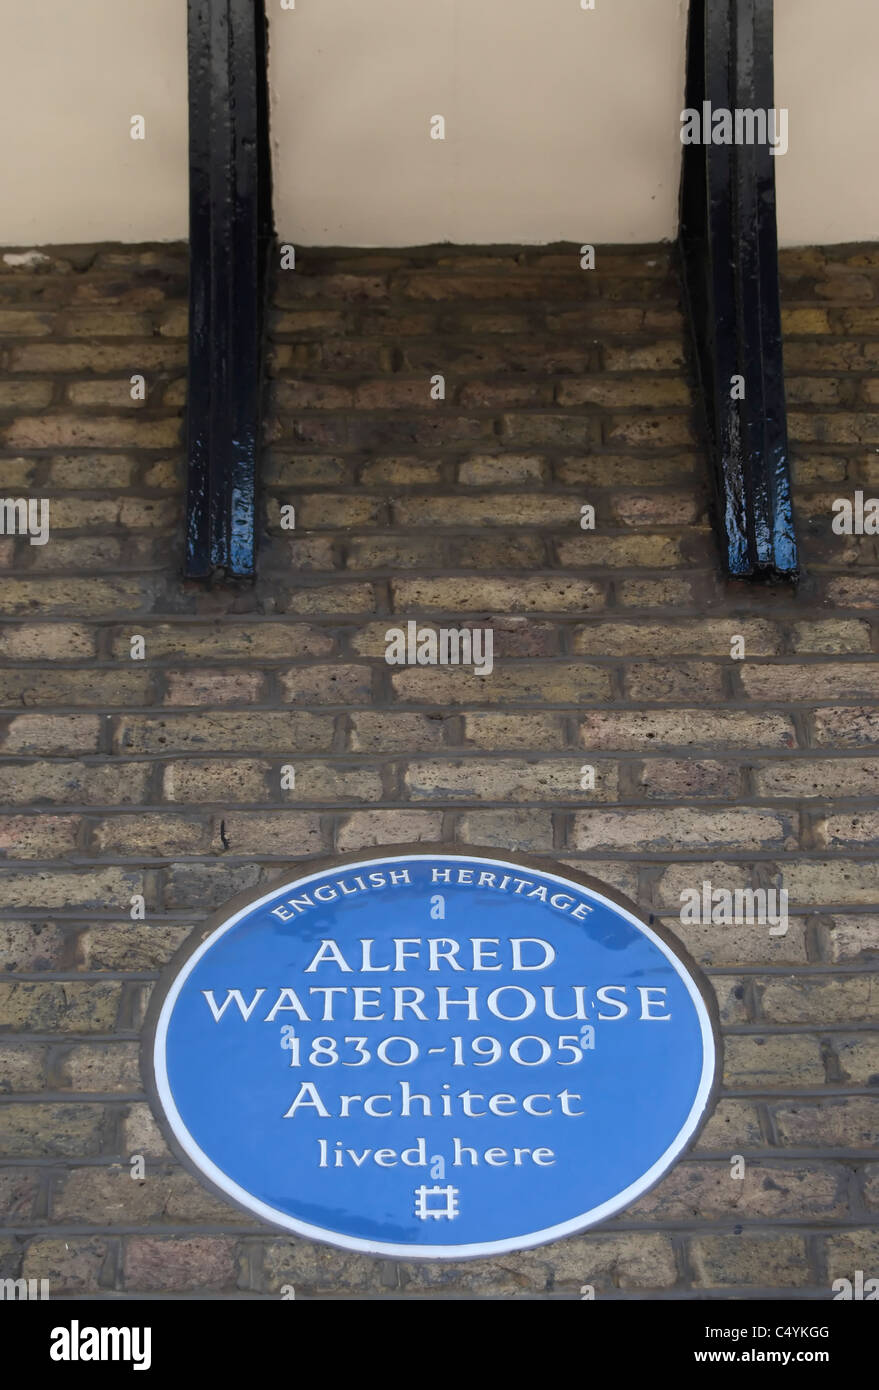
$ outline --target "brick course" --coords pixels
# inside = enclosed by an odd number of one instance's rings
[[[40,268],[0,271],[0,490],[51,499],[51,543],[0,539],[5,621],[0,632],[0,1188],[2,1273],[50,1278],[53,1292],[115,1294],[311,1294],[577,1297],[586,1283],[601,1297],[829,1296],[831,1278],[879,1272],[879,1109],[877,809],[879,538],[832,534],[831,500],[879,485],[879,257],[857,246],[782,253],[787,380],[803,576],[798,588],[726,582],[720,575],[688,378],[677,274],[668,247],[600,249],[595,272],[578,272],[576,248],[301,253],[297,272],[279,272],[272,315],[260,573],[254,587],[206,589],[180,582],[183,466],[179,431],[185,391],[186,253],[183,246],[58,248]],[[710,973],[725,1025],[724,1095],[690,1155],[652,1193],[596,1231],[529,1252],[459,1265],[377,1260],[279,1236],[210,1195],[172,1160],[145,1104],[136,1051],[149,988],[172,953],[213,906],[315,855],[411,840],[483,843],[543,854],[606,879],[666,921]],[[385,630],[408,621],[495,628],[495,673],[389,668],[383,660]],[[681,926],[678,893],[706,878],[721,886],[788,886],[793,917],[784,938],[759,927]],[[146,401],[129,398],[131,374],[146,377]],[[595,506],[596,530],[580,530],[581,505]],[[296,765],[296,790],[281,789],[281,766]],[[595,792],[579,789],[585,762],[595,767]],[[130,897],[145,897],[146,920],[130,919]],[[433,374],[445,375],[445,400],[429,398]],[[146,660],[130,660],[131,637],[145,638]],[[735,1154],[746,1158],[745,1180],[729,1177]],[[286,505],[296,506],[295,532],[280,523]],[[147,1176],[128,1176],[139,1153]]]

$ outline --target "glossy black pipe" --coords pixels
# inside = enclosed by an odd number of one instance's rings
[[[768,141],[769,113],[774,106],[772,0],[691,0],[687,44],[686,107],[700,111],[707,101],[713,110],[766,112],[768,142],[748,144],[692,144],[683,147],[680,236],[685,292],[714,483],[715,515],[727,572],[733,576],[796,576],[798,562],[791,504],[780,310],[774,160]],[[744,399],[733,399],[732,377],[744,378]]]
[[[266,24],[263,0],[189,0],[190,299],[185,573],[188,578],[246,578],[253,575],[255,558],[255,500],[262,392],[262,342],[267,255],[272,236],[266,71]]]

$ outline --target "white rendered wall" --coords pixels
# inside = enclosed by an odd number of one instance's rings
[[[0,244],[12,245],[115,240],[134,241],[185,238],[188,224],[187,5],[181,0],[0,0]],[[142,142],[130,139],[131,116],[144,115],[146,137]]]
[[[406,245],[437,241],[535,243],[557,240],[643,242],[675,236],[681,147],[678,136],[684,73],[685,0],[595,0],[594,11],[580,9],[580,0],[295,0],[294,10],[269,0],[272,135],[276,220],[281,238],[302,244]],[[17,246],[76,241],[178,239],[187,235],[187,121],[186,0],[0,0],[0,244]],[[777,160],[780,238],[785,245],[879,239],[879,185],[875,154],[879,124],[879,6],[858,0],[776,0],[776,103],[790,109],[789,152]],[[446,140],[430,140],[430,117],[445,117]],[[130,140],[131,116],[146,119],[146,140]]]
[[[684,67],[685,8],[681,0],[595,0],[595,11],[581,10],[578,0],[298,0],[294,11],[283,11],[274,0],[270,30],[271,109],[276,221],[281,237],[304,244],[407,245],[449,240],[460,243],[538,243],[558,240],[646,242],[674,235],[680,157],[679,124]],[[431,140],[429,122],[434,114],[445,117],[446,140]]]

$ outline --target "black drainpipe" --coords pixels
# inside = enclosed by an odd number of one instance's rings
[[[708,144],[684,145],[681,194],[680,240],[686,297],[713,476],[717,527],[729,576],[797,576],[798,560],[791,504],[783,368],[776,219],[775,158],[768,144]],[[772,0],[691,0],[687,47],[686,107],[701,112],[708,101],[713,110],[769,112],[774,105]],[[733,387],[734,376],[744,380],[744,399],[736,399]]]
[[[186,578],[252,578],[255,564],[255,494],[260,433],[264,327],[269,256],[273,240],[267,82],[267,26],[263,0],[188,0],[190,221],[190,299],[188,400],[186,430],[188,472],[184,574]]]

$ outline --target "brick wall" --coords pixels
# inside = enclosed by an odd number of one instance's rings
[[[298,271],[280,274],[274,315],[265,534],[256,587],[208,590],[180,582],[186,282],[185,247],[60,248],[38,266],[0,273],[0,490],[51,501],[50,543],[0,539],[4,622],[0,631],[0,1022],[0,1273],[50,1278],[54,1296],[161,1293],[310,1294],[576,1297],[586,1283],[602,1297],[828,1296],[832,1279],[879,1272],[878,1045],[874,983],[879,948],[877,631],[879,538],[831,534],[832,499],[879,488],[879,250],[855,247],[785,253],[786,363],[804,577],[798,589],[723,582],[706,516],[705,467],[694,433],[677,283],[667,247],[599,251],[597,271],[580,272],[575,250],[303,253]],[[533,1251],[459,1265],[375,1260],[280,1236],[210,1195],[167,1153],[144,1098],[138,1063],[138,1032],[155,975],[194,926],[225,899],[317,854],[418,839],[518,848],[586,869],[664,918],[711,974],[725,1027],[725,1092],[693,1152],[640,1203],[593,1232]],[[383,662],[385,629],[411,618],[494,625],[497,667],[488,680],[452,669],[393,669]],[[793,916],[785,937],[761,927],[681,927],[678,895],[706,878],[720,886],[786,886]],[[583,763],[596,767],[595,794],[579,790]],[[131,374],[146,377],[147,400],[130,399]],[[296,766],[296,791],[281,791],[280,767]],[[596,531],[580,530],[580,507],[596,507]],[[433,374],[446,376],[446,400],[429,399]],[[296,505],[297,530],[280,527],[282,505]],[[146,660],[131,660],[131,636],[146,638]],[[730,1178],[732,1154],[747,1159],[745,1180]],[[146,920],[129,917],[134,894],[146,898]],[[147,1158],[145,1179],[129,1176],[134,1154]],[[745,637],[745,660],[730,658],[732,636]]]

